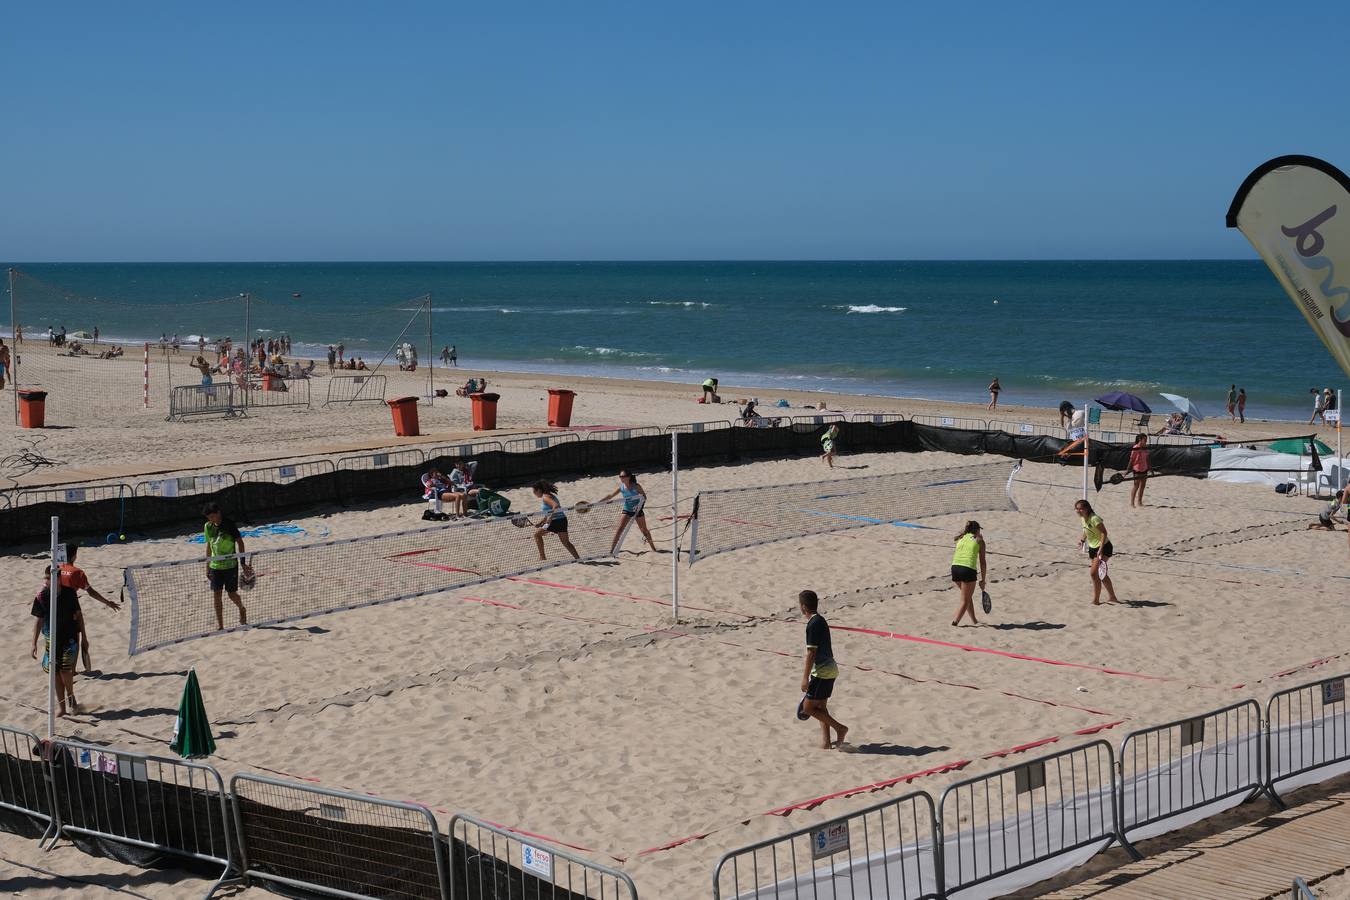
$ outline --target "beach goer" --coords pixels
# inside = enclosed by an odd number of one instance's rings
[[[717,378],[710,377],[705,380],[702,385],[703,396],[701,400],[705,403],[720,403],[720,398],[717,393],[717,389],[719,383]]]
[[[451,365],[457,367],[457,347],[451,344],[449,354],[449,361]]]
[[[1245,424],[1245,413],[1246,397],[1245,388],[1239,388],[1237,399],[1237,410],[1240,423]]]
[[[1232,384],[1228,392],[1226,400],[1226,408],[1231,420],[1236,422],[1236,414],[1235,410],[1236,404],[1236,385]]]
[[[207,576],[212,592],[215,614],[219,628],[224,630],[222,594],[226,592],[237,608],[240,625],[247,625],[247,612],[239,593],[239,577],[241,568],[246,577],[253,577],[252,567],[235,555],[246,553],[244,540],[237,525],[225,516],[217,503],[209,502],[202,508],[206,521],[203,528],[207,560]]]
[[[49,673],[53,659],[57,667],[56,692],[58,703],[57,717],[67,716],[67,698],[73,711],[78,713],[78,704],[74,692],[74,679],[81,629],[82,615],[76,591],[58,585],[55,621],[55,641],[51,633],[52,617],[50,605],[50,565],[44,569],[44,583],[34,599],[30,611],[34,619],[30,656],[36,660],[39,638],[45,638],[45,650],[41,661],[43,673]]]
[[[579,559],[579,555],[568,534],[568,522],[566,513],[557,496],[557,488],[555,484],[544,480],[539,480],[532,487],[533,495],[540,500],[543,517],[534,531],[534,537],[541,561],[547,559],[544,547],[544,536],[549,533],[555,534],[574,559]]]
[[[11,359],[9,347],[5,345],[3,338],[0,338],[0,389],[4,388],[10,367],[11,363]]]
[[[1318,516],[1318,522],[1309,525],[1307,530],[1319,530],[1336,531],[1336,516],[1346,504],[1350,502],[1350,485],[1347,485],[1344,489],[1336,494],[1331,501]]]
[[[1314,424],[1319,417],[1323,417],[1324,423],[1325,399],[1325,394],[1321,389],[1313,388],[1309,390],[1313,396],[1313,413],[1309,420],[1309,424]]]
[[[334,372],[336,361],[336,351],[334,345],[329,345],[327,352],[327,362],[330,373]]]
[[[617,488],[600,499],[601,504],[608,501],[619,495],[623,498],[619,521],[611,543],[610,556],[614,555],[622,534],[631,521],[635,521],[641,533],[653,551],[657,549],[646,522],[644,508],[647,497],[645,491],[636,478],[627,470],[621,470],[618,476],[619,484]]]
[[[98,326],[94,326],[93,331],[93,342],[96,346],[99,342],[100,332]]]
[[[803,710],[810,718],[814,718],[820,723],[822,735],[821,749],[839,748],[843,743],[849,728],[833,718],[828,708],[828,701],[832,695],[839,672],[832,650],[831,634],[827,621],[819,612],[819,599],[814,591],[803,590],[798,595],[800,613],[806,618],[806,655],[800,689],[804,692]],[[831,741],[831,729],[835,731],[836,739]]]
[[[1074,405],[1065,399],[1059,405],[1058,409],[1060,420],[1060,428],[1067,428],[1072,420],[1075,410]]]
[[[834,459],[836,454],[839,429],[837,423],[832,423],[827,429],[821,437],[822,449],[822,458],[830,468],[834,468]]]
[[[444,345],[439,357],[443,365],[448,367],[449,361],[449,345]]]
[[[339,365],[343,362],[345,351],[345,344],[339,343],[336,348]]]
[[[1109,576],[1107,561],[1113,556],[1113,547],[1103,520],[1093,509],[1089,501],[1080,499],[1075,504],[1075,511],[1082,525],[1083,535],[1079,542],[1080,549],[1086,546],[1089,559],[1090,576],[1093,588],[1093,605],[1101,605],[1100,596],[1102,588],[1106,587],[1109,603],[1119,603],[1113,584]]]
[[[1330,386],[1323,389],[1323,400],[1322,405],[1324,422],[1325,420],[1325,413],[1333,411],[1337,411],[1338,407],[1336,393]]]
[[[1001,385],[996,375],[986,389],[990,392],[990,401],[986,409],[992,411],[996,409],[998,400],[998,396],[1001,391]]]
[[[457,460],[450,474],[451,495],[456,506],[458,515],[468,516],[468,500],[477,498],[480,489],[474,484],[473,469],[477,464],[463,460]]]
[[[1142,432],[1137,434],[1136,439],[1131,448],[1128,466],[1133,478],[1131,490],[1131,507],[1144,507],[1143,499],[1148,473],[1150,469],[1150,454],[1148,448],[1148,435]]]
[[[956,544],[951,563],[951,579],[960,591],[960,603],[952,626],[959,626],[965,615],[969,614],[972,625],[978,625],[974,604],[974,594],[976,583],[982,590],[987,581],[986,545],[978,521],[971,520],[966,523],[963,531],[955,537]]]
[[[432,467],[420,477],[423,493],[423,499],[429,502],[428,508],[422,513],[422,519],[426,521],[445,521],[450,519],[450,514],[445,513],[443,509],[443,503],[455,501],[450,479],[443,474],[438,468]]]

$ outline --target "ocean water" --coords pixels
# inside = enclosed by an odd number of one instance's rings
[[[456,344],[461,367],[620,376],[698,383],[713,373],[725,384],[759,384],[761,400],[773,400],[773,387],[982,402],[990,378],[1001,379],[1004,402],[1054,405],[1064,398],[1080,403],[1110,389],[1131,391],[1163,410],[1160,389],[1189,396],[1206,412],[1220,413],[1230,383],[1247,388],[1250,415],[1295,418],[1311,413],[1310,387],[1343,384],[1342,374],[1260,261],[1008,262],[897,262],[16,264],[17,319],[32,334],[51,326],[92,331],[130,342],[168,334],[241,337],[246,329],[241,292],[250,292],[248,329],[263,336],[288,332],[305,355],[320,355],[329,343],[344,342],[350,353],[377,360],[402,331],[425,352],[429,336],[416,299],[430,293],[434,349]]]

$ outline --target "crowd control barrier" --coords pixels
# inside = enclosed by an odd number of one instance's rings
[[[720,858],[713,873],[713,900],[734,900],[745,897],[796,900],[821,897],[890,898],[897,900],[924,900],[941,897],[942,878],[937,854],[938,832],[933,801],[927,793],[915,792],[867,807],[855,813],[729,852]]]
[[[953,428],[965,430],[989,430],[990,427],[988,421],[972,418],[924,415],[911,416],[911,421],[921,424],[947,428]]]
[[[938,818],[942,836],[942,866],[944,890],[950,892],[994,880],[1062,856],[1076,854],[1084,861],[1116,840],[1119,833],[1114,755],[1110,744],[1099,740],[965,780],[948,787],[940,797]],[[1028,875],[1031,884],[1059,870],[1049,868],[1044,875]]]
[[[426,451],[427,461],[433,461],[439,458],[449,457],[456,458],[471,458],[494,451],[499,452],[503,451],[502,443],[495,441],[481,441],[461,444],[439,446]]]
[[[243,877],[345,898],[425,900],[450,897],[444,850],[434,817],[427,807],[240,773],[231,779]]]
[[[1037,424],[1005,421],[991,421],[986,424],[990,430],[1000,430],[1011,434],[1026,435],[1043,435],[1063,438],[1067,432],[1063,427]],[[1096,438],[1095,432],[1092,437]]]
[[[596,441],[620,441],[635,437],[646,436],[658,436],[664,433],[662,428],[658,426],[642,426],[627,428],[611,428],[592,430],[587,433],[587,440]]]
[[[170,388],[169,409],[166,421],[182,421],[188,418],[205,415],[227,417],[233,417],[243,412],[243,406],[235,385],[230,381],[224,380],[217,384],[175,386]]]
[[[326,387],[326,396],[322,407],[327,408],[335,406],[350,406],[357,403],[366,403],[381,404],[386,398],[386,375],[337,375],[329,376]]]
[[[325,459],[243,470],[239,477],[240,483],[267,483],[284,485],[302,479],[334,472],[336,468],[333,462]]]
[[[48,774],[40,754],[40,742],[37,736],[25,730],[0,725],[0,808],[18,815],[5,817],[15,831],[23,836],[45,838],[51,834],[53,826],[53,808]]]
[[[709,421],[677,424],[668,426],[664,429],[668,433],[701,433],[728,429],[732,427],[731,421],[726,420]]]
[[[14,506],[19,507],[53,503],[62,504],[81,504],[105,500],[119,501],[134,494],[133,489],[125,483],[103,483],[91,485],[23,489],[17,492],[14,499]]]
[[[460,813],[452,818],[448,830],[450,838],[451,870],[455,873],[456,897],[477,898],[536,898],[548,900],[563,892],[567,900],[638,900],[638,891],[629,874],[582,858],[557,847],[527,838],[501,827]],[[462,876],[464,894],[458,894]]]
[[[815,427],[827,425],[831,423],[841,423],[847,421],[846,415],[835,413],[820,413],[811,415],[795,416],[790,419],[794,425],[803,425],[811,427]]]
[[[271,408],[295,407],[310,408],[310,378],[283,378],[279,376],[267,376],[249,375],[238,391],[239,404],[247,410]],[[269,383],[271,388],[265,389]]]
[[[883,413],[873,413],[869,414],[854,414],[850,419],[851,422],[858,423],[866,423],[878,425],[896,422],[904,421],[905,417],[901,414]]]
[[[1266,707],[1266,789],[1272,800],[1283,806],[1277,787],[1282,782],[1293,780],[1306,781],[1300,777],[1322,768],[1350,762],[1350,730],[1347,726],[1345,684],[1350,675],[1339,675],[1273,693]],[[1330,770],[1321,777],[1328,777],[1337,773]]]
[[[136,483],[133,496],[142,497],[172,497],[197,496],[218,491],[236,484],[236,478],[231,472],[202,475],[188,475],[146,480]]]
[[[220,775],[211,766],[60,739],[55,743],[50,769],[56,803],[55,816],[58,837],[73,839],[80,835],[153,851],[147,862],[153,863],[159,853],[221,865],[220,875],[205,895],[209,898],[233,869],[230,827],[226,811],[225,791]]]
[[[1130,733],[1123,738],[1119,753],[1122,807],[1120,813],[1122,843],[1153,836],[1189,823],[1190,818],[1175,819],[1183,814],[1206,810],[1198,819],[1218,811],[1216,804],[1231,805],[1263,792],[1261,708],[1254,700],[1245,700],[1220,709]]]
[[[566,443],[580,441],[580,436],[574,432],[561,432],[551,434],[506,441],[503,445],[504,451],[510,453],[526,453],[534,451],[545,450]]]
[[[426,461],[426,457],[420,449],[413,448],[397,451],[388,451],[343,457],[337,460],[336,469],[340,471],[371,471],[392,466],[422,466]]]

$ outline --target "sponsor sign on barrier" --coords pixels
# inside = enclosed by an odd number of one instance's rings
[[[628,874],[579,856],[555,846],[544,846],[542,840],[463,814],[452,817],[448,830],[451,841],[451,868],[458,876],[462,871],[469,897],[551,898],[564,891],[569,898],[594,898],[598,900],[638,900],[638,890]]]
[[[235,475],[228,473],[214,473],[203,475],[192,475],[174,476],[137,482],[134,491],[135,496],[148,496],[169,497],[192,496],[219,491],[236,483]]]
[[[332,461],[326,459],[250,469],[243,471],[238,480],[245,483],[254,482],[286,484],[302,478],[335,472],[336,468]]]
[[[921,415],[911,417],[911,421],[920,424],[968,430],[989,430],[989,423],[985,420],[952,416],[943,416]]]

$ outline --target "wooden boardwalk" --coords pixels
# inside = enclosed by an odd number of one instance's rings
[[[1066,888],[1040,895],[1055,900],[1081,900],[1098,897],[1107,900],[1158,900],[1163,897],[1202,900],[1262,900],[1273,897],[1288,897],[1294,876],[1313,882],[1350,867],[1350,789],[1343,789],[1324,798],[1311,800],[1258,820],[1130,863]]]

